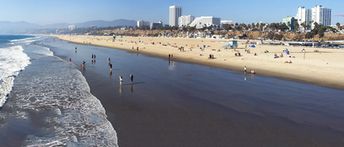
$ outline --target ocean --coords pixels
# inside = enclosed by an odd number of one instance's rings
[[[103,107],[99,100],[90,93],[89,85],[75,64],[69,63],[56,56],[48,47],[42,46],[37,43],[48,37],[42,36],[7,35],[8,36],[0,36],[0,78],[1,82],[0,95],[0,142],[1,146],[103,146],[117,146],[117,135],[111,123],[107,120],[107,116]]]
[[[25,42],[27,37],[28,38],[33,37],[31,36],[22,36],[8,35],[6,36],[0,36],[0,107],[2,107],[6,101],[8,95],[12,89],[14,79],[19,73],[23,69],[30,64],[30,59],[24,52],[23,46],[17,43],[21,41]]]

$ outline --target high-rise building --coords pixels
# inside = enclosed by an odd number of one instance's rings
[[[299,7],[295,18],[297,19],[298,23],[300,26],[300,28],[305,29],[303,30],[314,28],[314,23],[318,23],[319,25],[330,26],[331,24],[331,9],[325,8],[324,9],[321,5],[317,5],[311,9],[307,9],[304,7]],[[307,27],[305,28],[302,26],[306,25]]]
[[[295,18],[300,26],[300,28],[305,29],[303,30],[309,29],[308,27],[304,28],[303,26],[311,26],[312,20],[312,11],[311,9],[307,9],[304,7],[299,7]]]
[[[182,8],[175,5],[173,5],[169,7],[169,24],[171,27],[175,27],[178,26],[178,19],[181,15],[182,17]]]
[[[321,7],[323,6],[321,5],[317,5],[313,8],[312,9],[312,19],[313,23],[312,24],[312,28],[314,28],[314,24],[315,22],[319,24],[319,25],[330,26],[331,24],[331,9]]]
[[[180,16],[178,20],[178,24],[180,28],[181,27],[187,26],[193,22],[195,18],[195,17],[191,15],[186,15],[188,16]]]

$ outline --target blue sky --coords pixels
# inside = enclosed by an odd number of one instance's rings
[[[248,23],[261,21],[266,22],[279,22],[283,17],[296,14],[297,7],[302,5],[310,8],[317,4],[321,4],[324,6],[332,9],[333,17],[332,23],[340,22],[344,24],[344,17],[335,16],[338,14],[344,14],[344,4],[343,0],[1,0],[0,11],[0,21],[26,21],[41,24],[46,24],[63,22],[72,23],[81,22],[91,20],[111,20],[123,18],[130,19],[143,19],[151,21],[163,20],[165,22],[167,21],[168,13],[168,6],[172,4],[176,4],[183,7],[183,14],[191,14],[197,16],[211,15],[235,21]]]

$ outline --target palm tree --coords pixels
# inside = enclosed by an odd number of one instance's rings
[[[298,22],[299,21],[294,21],[294,31],[299,31],[299,26],[300,26]]]
[[[336,24],[336,25],[338,29],[341,29],[341,25],[338,21]]]
[[[307,30],[307,26],[306,22],[302,22],[301,25],[303,28],[303,29]]]

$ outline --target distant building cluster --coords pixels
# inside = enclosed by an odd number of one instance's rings
[[[166,26],[175,27],[193,27],[197,29],[205,28],[210,27],[220,27],[220,28],[224,25],[231,25],[235,23],[230,20],[220,20],[222,19],[217,17],[211,16],[204,16],[196,17],[192,15],[183,15],[182,7],[174,5],[169,7],[169,14],[168,25],[164,25],[162,21],[156,22],[150,22],[142,20],[137,21],[137,28],[145,28],[156,29],[161,28]],[[282,23],[286,24],[289,28],[289,29],[293,31],[297,29],[300,30],[305,31],[313,29],[315,26],[315,24],[326,26],[331,26],[331,9],[325,8],[321,5],[317,5],[309,10],[303,6],[298,8],[296,16],[290,16],[283,18]]]
[[[307,30],[313,29],[315,27],[315,23],[319,24],[317,25],[330,26],[331,24],[332,15],[331,13],[331,9],[327,8],[325,8],[321,5],[316,5],[316,6],[310,9],[305,8],[304,6],[300,7],[298,7],[297,13],[295,17],[291,17],[289,16],[285,18],[284,18],[282,22],[288,25],[288,26],[292,31],[293,29],[294,31],[296,22],[299,26],[300,30],[306,31]]]
[[[204,16],[196,17],[192,15],[182,15],[182,7],[174,5],[173,5],[169,7],[169,22],[168,26],[173,27],[194,27],[197,29],[199,29],[207,27],[211,27],[215,26],[216,27],[221,27],[223,23],[224,24],[233,24],[233,21],[229,20],[221,21],[221,18],[219,18],[212,16]],[[142,20],[138,20],[140,21],[137,21],[137,27],[140,28],[145,28],[156,29],[161,27],[165,27],[162,21],[156,22],[150,22]]]
[[[76,25],[69,25],[68,28],[69,31],[73,31],[77,28]]]
[[[221,25],[221,18],[219,18],[212,16],[205,16],[195,17],[191,15],[182,15],[182,8],[174,5],[169,7],[169,26],[174,27],[194,27],[198,29],[206,27],[216,26],[220,27]]]

